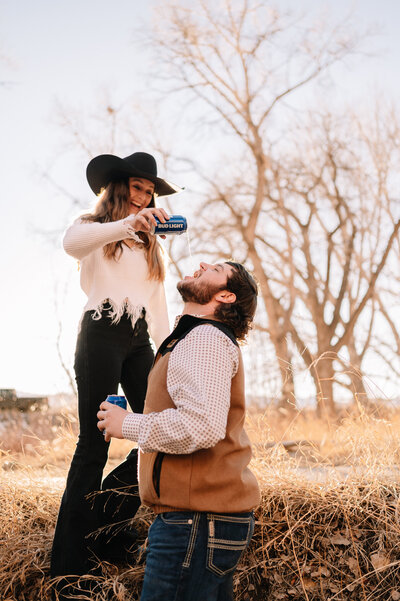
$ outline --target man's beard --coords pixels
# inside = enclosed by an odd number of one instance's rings
[[[224,289],[220,286],[209,284],[202,284],[196,280],[183,280],[177,283],[177,289],[181,296],[184,302],[193,302],[201,305],[205,305],[210,302],[215,294]]]

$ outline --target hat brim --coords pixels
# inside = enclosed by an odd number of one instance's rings
[[[154,183],[155,187],[155,193],[159,196],[170,195],[182,191],[182,188],[154,175],[137,169],[128,163],[123,159],[114,155],[104,154],[93,158],[88,164],[86,172],[87,180],[92,191],[97,194],[111,182],[128,177],[138,177],[146,179]]]

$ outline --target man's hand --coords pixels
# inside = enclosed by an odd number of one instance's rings
[[[128,412],[120,407],[106,401],[103,401],[100,406],[100,409],[97,414],[98,422],[97,426],[99,430],[103,432],[105,441],[109,442],[112,437],[123,439],[122,430],[122,424]]]

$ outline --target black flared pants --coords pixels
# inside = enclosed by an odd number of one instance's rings
[[[110,394],[116,394],[121,385],[132,411],[142,413],[147,386],[147,378],[153,361],[154,355],[150,342],[145,318],[140,318],[132,328],[131,319],[125,313],[117,324],[112,324],[106,307],[100,320],[92,320],[93,311],[86,312],[83,317],[75,354],[75,371],[78,390],[78,405],[80,428],[79,437],[68,475],[66,486],[62,499],[54,538],[51,561],[51,576],[86,574],[90,567],[90,550],[105,541],[104,536],[94,537],[91,533],[108,523],[117,523],[134,516],[140,504],[137,489],[137,454],[135,448],[128,456],[126,461],[109,474],[103,483],[103,489],[119,489],[123,486],[131,485],[130,494],[113,498],[106,493],[90,497],[92,493],[102,488],[103,469],[106,463],[109,445],[97,427],[97,413],[100,403]]]

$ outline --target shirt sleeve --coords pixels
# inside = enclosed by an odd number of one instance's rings
[[[109,243],[119,241],[128,238],[136,239],[140,241],[130,223],[124,219],[112,222],[103,223],[93,222],[84,222],[79,218],[66,230],[63,240],[63,246],[66,253],[81,261],[86,256],[95,250],[104,246]]]
[[[225,437],[227,420],[231,396],[231,382],[238,369],[239,353],[237,346],[221,331],[209,324],[195,327],[174,349],[169,360],[167,378],[167,389],[176,407],[159,412],[144,415],[130,414],[124,419],[122,431],[124,437],[138,442],[139,447],[145,452],[159,451],[171,454],[189,454],[203,448],[210,448]]]

